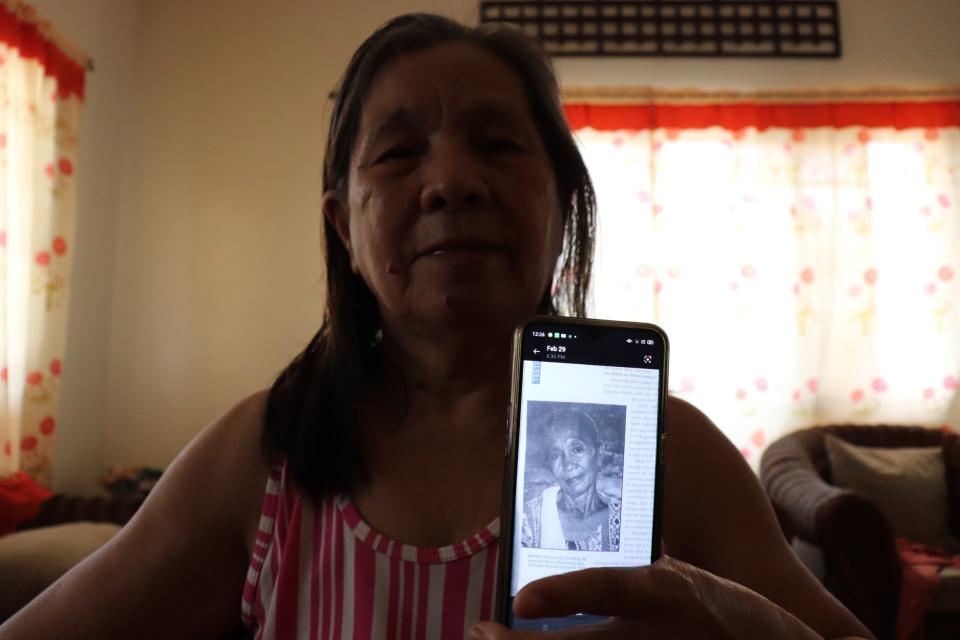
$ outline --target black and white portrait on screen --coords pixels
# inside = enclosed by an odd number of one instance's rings
[[[524,480],[524,504],[521,528],[521,546],[532,548],[589,551],[618,551],[620,543],[621,504],[626,406],[605,404],[531,401],[527,403],[527,433]]]

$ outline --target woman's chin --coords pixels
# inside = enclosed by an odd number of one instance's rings
[[[423,260],[411,269],[405,296],[412,310],[420,309],[427,310],[445,320],[456,320],[470,324],[485,324],[495,321],[502,321],[514,326],[535,311],[540,302],[545,284],[540,284],[529,274],[512,269],[507,261],[501,258],[489,259],[463,265],[449,264],[439,260]]]
[[[539,299],[523,300],[526,296],[520,296],[515,293],[482,286],[476,287],[448,287],[441,291],[435,291],[412,302],[410,306],[411,314],[423,323],[435,326],[441,331],[471,330],[482,328],[486,331],[511,331],[527,317],[534,313]]]
[[[506,304],[503,299],[486,299],[482,296],[462,295],[451,293],[444,296],[433,305],[432,316],[437,325],[447,330],[467,329],[471,330],[482,328],[487,331],[512,330],[529,314],[518,305]]]

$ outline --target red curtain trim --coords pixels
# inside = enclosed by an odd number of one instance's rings
[[[691,105],[652,104],[640,105],[567,103],[564,107],[570,127],[575,130],[589,127],[598,130],[697,129],[719,126],[731,131],[751,127],[761,130],[773,128],[853,127],[936,128],[960,125],[960,100],[947,101],[803,103],[792,104],[750,103]]]
[[[53,43],[42,35],[36,25],[21,20],[0,3],[0,41],[17,50],[22,57],[36,60],[43,66],[45,75],[55,78],[57,82],[57,92],[60,99],[75,95],[83,101],[85,84],[85,69],[71,58]]]

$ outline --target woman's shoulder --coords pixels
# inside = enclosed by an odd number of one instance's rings
[[[716,573],[731,547],[740,545],[751,536],[762,541],[780,534],[769,505],[757,479],[739,451],[706,415],[689,402],[671,396],[669,400],[664,465],[663,537],[671,555]],[[704,539],[701,532],[708,527],[712,531],[708,541]]]
[[[260,390],[240,400],[203,428],[181,452],[165,475],[174,474],[178,485],[192,484],[194,488],[189,494],[179,493],[180,499],[166,502],[165,506],[184,508],[183,498],[187,497],[198,505],[214,500],[220,513],[218,521],[233,530],[241,532],[248,551],[252,551],[257,529],[269,471],[261,452],[261,440],[268,390]]]
[[[245,397],[227,410],[205,427],[180,455],[191,454],[208,460],[211,470],[224,474],[223,479],[231,483],[238,480],[240,476],[252,475],[252,472],[259,472],[265,482],[268,469],[261,453],[261,441],[268,390],[262,390]]]
[[[699,409],[694,405],[683,399],[673,395],[668,395],[667,400],[667,409],[668,431],[675,428],[680,428],[685,430],[689,428],[701,428],[707,426],[712,426],[710,419]]]
[[[704,478],[709,477],[731,466],[741,467],[744,461],[726,437],[702,411],[692,404],[674,396],[668,396],[665,457],[664,466],[668,486],[678,487],[690,485],[700,487]]]
[[[170,499],[159,501],[158,508],[164,510],[174,509],[183,513],[199,510],[208,516],[215,516],[216,526],[225,527],[224,535],[242,534],[247,551],[252,551],[265,491],[269,470],[261,453],[261,438],[268,391],[263,390],[249,395],[233,405],[201,430],[181,452],[164,475],[169,482],[158,484],[157,489],[170,494]]]
[[[200,437],[208,437],[210,441],[201,455],[216,456],[217,460],[210,460],[210,467],[217,470],[221,487],[233,487],[225,493],[224,498],[232,505],[231,510],[239,520],[244,531],[248,549],[252,549],[264,496],[269,469],[262,455],[261,443],[267,399],[269,390],[265,389],[249,395],[238,402],[208,426]]]
[[[718,464],[722,466],[731,462],[743,462],[728,456],[730,445],[726,437],[706,414],[688,401],[672,396],[668,396],[666,415],[667,419],[666,432],[665,466],[673,463],[674,471],[678,463],[683,466],[685,475],[690,471],[689,464],[711,466]],[[719,446],[719,450],[710,447]]]
[[[237,402],[212,422],[207,428],[225,430],[237,434],[242,431],[248,435],[254,435],[258,441],[262,430],[262,425],[269,393],[269,389],[263,389],[248,395]]]

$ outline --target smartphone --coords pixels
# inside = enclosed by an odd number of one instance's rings
[[[666,415],[668,346],[666,332],[651,324],[536,316],[516,329],[514,336],[511,402],[508,408],[507,439],[495,620],[513,629],[553,630],[602,621],[606,618],[583,613],[562,618],[523,619],[513,615],[512,604],[517,593],[528,583],[543,577],[591,567],[649,565],[659,557]]]

